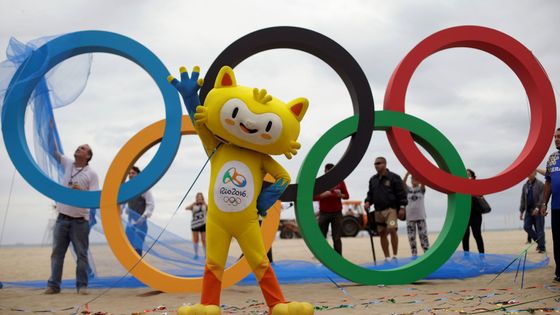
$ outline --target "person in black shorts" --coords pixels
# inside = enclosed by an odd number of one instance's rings
[[[197,259],[199,256],[198,252],[199,244],[199,240],[201,241],[204,251],[206,250],[206,241],[205,237],[206,223],[207,205],[205,201],[204,196],[200,191],[196,195],[195,202],[185,208],[185,209],[193,212],[192,215],[191,227],[192,235],[192,240],[195,254],[194,258]]]

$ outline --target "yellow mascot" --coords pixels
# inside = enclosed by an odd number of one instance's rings
[[[266,254],[258,220],[259,214],[265,216],[268,209],[276,202],[290,182],[290,177],[286,170],[269,155],[284,154],[289,160],[301,146],[296,140],[299,135],[301,121],[308,107],[307,98],[297,98],[287,104],[267,94],[266,90],[246,87],[237,85],[234,73],[230,67],[225,66],[220,69],[213,88],[208,94],[203,105],[199,102],[198,91],[203,82],[199,77],[199,68],[195,67],[190,77],[186,69],[181,67],[181,82],[171,76],[167,79],[180,93],[206,152],[210,156],[211,172],[206,229],[207,234],[207,252],[202,291],[201,303],[193,306],[182,306],[177,315],[204,314],[221,314],[220,301],[222,278],[231,240],[235,237],[258,281],[271,314],[276,315],[285,314],[302,315],[313,314],[313,305],[303,302],[286,302]],[[269,173],[276,181],[263,189],[263,178]]]

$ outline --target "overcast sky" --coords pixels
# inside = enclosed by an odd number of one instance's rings
[[[25,42],[40,37],[84,30],[106,30],[129,36],[152,50],[163,62],[172,74],[177,75],[179,66],[200,65],[202,75],[225,47],[243,35],[262,28],[284,25],[305,27],[330,37],[348,50],[362,67],[370,83],[377,111],[381,109],[386,85],[393,70],[406,53],[427,36],[445,28],[461,25],[479,25],[494,28],[513,36],[531,50],[546,70],[555,89],[560,89],[560,46],[558,39],[560,3],[553,1],[330,1],[313,2],[307,1],[268,2],[265,7],[262,1],[118,1],[0,1],[0,52],[4,52],[11,36]],[[442,131],[456,147],[467,166],[475,170],[482,179],[499,173],[515,160],[527,138],[530,116],[523,87],[510,69],[494,57],[473,49],[453,49],[441,52],[424,61],[414,75],[407,96],[406,111],[423,119]],[[91,164],[103,180],[113,158],[124,143],[145,126],[164,117],[164,108],[159,91],[145,72],[130,61],[113,55],[95,54],[88,85],[76,102],[54,112],[64,147],[70,153],[81,143],[89,143],[95,154]],[[272,95],[286,101],[303,95],[310,100],[309,109],[302,122],[300,153],[289,162],[282,156],[276,157],[289,171],[294,181],[303,159],[315,141],[335,123],[353,114],[350,98],[341,80],[332,69],[312,56],[292,50],[274,50],[254,56],[235,68],[238,84],[268,89]],[[2,244],[41,243],[54,203],[36,191],[16,173],[10,203],[7,209],[11,179],[14,169],[2,142],[0,149],[0,223],[4,223],[5,212],[8,208]],[[205,160],[200,140],[190,135],[183,140],[175,161],[168,172],[153,189],[157,205],[153,218],[156,224],[165,225]],[[402,175],[405,171],[389,147],[384,133],[376,132],[363,160],[346,180],[352,199],[364,199],[375,156],[387,156],[389,169]],[[487,197],[494,210],[484,217],[485,229],[519,228],[518,207],[521,185]],[[430,188],[426,198],[429,230],[440,230],[445,215],[446,197]],[[190,216],[182,210],[169,227],[174,232],[189,238]],[[345,140],[334,148],[327,158],[327,162],[337,162],[348,144]],[[209,171],[206,170],[187,200],[192,200],[196,191],[207,191]],[[154,153],[151,149],[137,164],[144,167]]]

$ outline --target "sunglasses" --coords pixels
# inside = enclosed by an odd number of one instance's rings
[[[385,162],[375,162],[374,165],[378,165],[385,164]]]

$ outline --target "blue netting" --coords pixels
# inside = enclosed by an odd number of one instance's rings
[[[515,259],[516,255],[488,254],[473,254],[461,252],[456,252],[448,261],[426,279],[461,279],[479,276],[485,274],[496,274],[500,272]],[[274,270],[280,284],[298,284],[321,283],[335,281],[339,283],[349,282],[320,264],[298,260],[285,260],[274,263]],[[145,285],[130,276],[115,284],[120,277],[102,277],[90,280],[89,287],[94,288],[104,288],[108,287],[129,288],[144,287]],[[361,266],[370,269],[383,270],[397,268],[410,262],[412,258],[404,258],[376,266],[365,264]],[[45,286],[45,280],[39,281],[4,282],[5,285],[39,288]],[[525,271],[547,266],[550,258],[544,257],[541,261],[535,262],[527,261],[525,265]],[[177,275],[186,277],[201,276],[191,268],[183,270],[167,270]],[[252,285],[256,284],[254,276],[250,274],[238,284],[245,285]],[[75,280],[63,280],[62,288],[75,288]],[[505,272],[514,272],[518,270],[518,264],[514,262]]]
[[[448,261],[426,279],[462,279],[476,277],[485,274],[496,274],[500,272],[517,257],[515,255],[493,254],[475,254],[467,252],[456,252]],[[348,282],[322,265],[306,261],[289,260],[275,263],[274,268],[275,273],[279,278],[282,283],[289,283],[296,284],[330,282],[331,279],[337,282]],[[374,270],[384,270],[397,268],[406,265],[413,259],[409,257],[383,263],[376,266],[372,264],[365,264],[360,266]],[[544,257],[542,261],[536,262],[527,261],[525,265],[525,270],[529,270],[544,267],[548,265],[549,261],[549,257]],[[240,284],[252,284],[256,283],[253,274],[243,280]],[[517,263],[513,263],[507,270],[507,272],[517,271]]]
[[[147,257],[150,264],[171,274],[179,275],[200,276],[203,274],[204,266],[204,253],[203,248],[200,248],[200,257],[197,256],[193,249],[194,247],[192,242],[182,237],[167,230],[148,220],[147,223],[147,232],[142,248],[144,253],[149,250]],[[135,230],[140,233],[128,220],[123,218],[122,222],[124,230]],[[97,233],[104,238],[104,232],[100,225],[96,224],[92,226],[92,231]],[[225,263],[229,266],[235,262],[235,258],[230,256]],[[95,215],[96,221],[100,220],[98,212]]]
[[[56,159],[54,154],[55,140],[58,146],[59,152],[64,153],[56,125],[53,109],[69,105],[80,95],[86,86],[92,61],[92,54],[74,57],[59,64],[46,73],[36,86],[28,102],[29,108],[33,113],[33,122],[32,131],[34,147],[34,156],[37,164],[43,172],[56,181],[60,181],[64,175],[62,166]],[[4,124],[4,102],[10,83],[15,87],[32,79],[15,77],[17,69],[24,64],[26,60],[33,52],[56,36],[37,38],[25,44],[14,38],[10,39],[6,52],[7,60],[0,63],[0,104],[1,120]],[[95,275],[95,265],[90,253],[88,253],[91,262],[89,273]],[[72,253],[75,258],[75,253],[72,247]]]
[[[50,70],[38,83],[29,101],[29,107],[33,112],[33,129],[34,151],[35,160],[43,172],[52,178],[59,180],[63,176],[61,167],[54,157],[54,145],[52,138],[58,143],[60,152],[63,153],[53,113],[53,108],[58,108],[71,104],[82,92],[86,86],[92,61],[92,54],[86,54],[71,58],[59,64]],[[31,78],[13,78],[16,71],[35,50],[56,36],[38,38],[25,44],[12,37],[6,50],[7,60],[0,63],[0,97],[2,101],[0,108],[2,115],[2,122],[4,116],[3,105],[8,86],[13,79],[13,85],[23,84]]]
[[[60,181],[63,175],[63,169],[54,156],[54,146],[53,139],[57,142],[59,150],[63,154],[63,147],[58,132],[53,110],[73,103],[85,88],[89,77],[92,60],[92,53],[73,57],[59,64],[49,71],[38,83],[29,101],[29,107],[33,113],[32,126],[26,126],[32,130],[34,145],[34,157],[41,170],[55,181]],[[143,249],[144,253],[151,247],[155,240],[159,237],[157,244],[152,248],[147,258],[152,265],[158,269],[165,270],[172,274],[179,274],[193,276],[200,276],[204,272],[203,257],[197,259],[193,249],[192,243],[184,238],[167,231],[162,232],[162,228],[148,221]],[[25,60],[38,48],[57,36],[51,36],[33,40],[25,44],[11,37],[7,50],[7,60],[0,63],[0,110],[4,117],[4,101],[10,81],[14,85],[22,84],[31,78],[22,78],[14,77],[18,68],[25,65]],[[105,242],[105,236],[99,222],[99,212],[92,208],[90,225],[91,229],[90,240]],[[97,273],[94,258],[90,251],[88,255],[91,269],[89,273],[90,278],[100,279],[100,286],[108,286],[113,282],[105,275]],[[128,224],[128,220],[123,219],[123,226],[126,230],[134,232],[135,228]],[[231,264],[234,258],[230,257],[227,264]],[[46,281],[39,281],[43,287]],[[199,249],[203,256],[203,248]],[[105,269],[115,269],[110,267]]]

